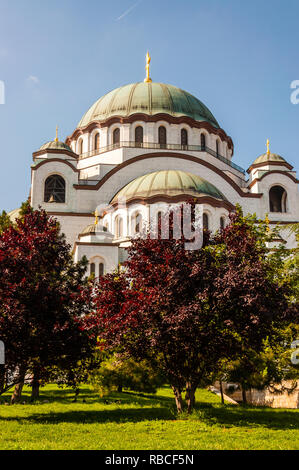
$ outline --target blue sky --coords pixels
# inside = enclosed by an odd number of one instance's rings
[[[295,168],[299,168],[299,106],[290,103],[291,81],[299,79],[299,0],[252,0],[248,2],[240,0],[142,0],[84,0],[0,0],[0,80],[5,82],[6,103],[0,106],[0,153],[1,165],[0,210],[16,209],[29,195],[31,154],[45,142],[55,138],[55,128],[58,123],[61,141],[72,132],[83,114],[95,100],[115,87],[143,80],[146,50],[152,55],[151,74],[154,81],[173,84],[194,94],[208,106],[222,127],[233,139],[235,146],[234,162],[246,168],[266,147],[266,138],[270,139],[271,151],[283,155]]]

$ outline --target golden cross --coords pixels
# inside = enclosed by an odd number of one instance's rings
[[[56,135],[55,142],[58,142],[58,126],[56,126]]]
[[[144,81],[145,83],[149,83],[153,81],[152,80],[150,77],[150,66],[151,58],[149,54],[149,52],[147,52],[146,59],[146,68],[145,66],[146,72],[146,77]]]
[[[95,212],[94,211],[95,220],[94,225],[98,225],[99,214],[97,208]]]
[[[267,139],[267,155],[270,155],[269,143],[269,139]]]
[[[270,222],[268,215],[269,214],[266,214],[265,219],[266,227],[266,231],[269,232],[270,230],[269,224]]]

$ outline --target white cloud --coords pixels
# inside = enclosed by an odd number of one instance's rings
[[[29,83],[38,84],[40,83],[39,78],[33,75],[30,75],[27,79],[27,80]]]

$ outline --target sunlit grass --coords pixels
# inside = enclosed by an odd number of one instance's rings
[[[285,410],[265,408],[222,406],[218,397],[205,390],[197,391],[197,407],[191,416],[184,415],[177,418],[171,390],[165,387],[159,390],[157,395],[142,395],[131,392],[125,393],[113,393],[106,397],[101,398],[86,386],[82,387],[77,403],[73,402],[74,395],[71,389],[59,389],[52,384],[41,390],[40,400],[35,404],[29,404],[30,390],[25,388],[23,404],[11,406],[5,405],[4,401],[9,401],[9,395],[0,397],[0,449],[72,449],[139,450],[143,449],[166,450],[175,449],[179,450],[212,449],[299,449],[299,410]]]

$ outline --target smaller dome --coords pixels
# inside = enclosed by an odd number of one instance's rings
[[[266,153],[261,155],[252,163],[255,164],[265,163],[272,162],[282,162],[286,163],[286,161],[284,158],[277,154],[271,153]]]
[[[82,235],[95,234],[96,230],[96,226],[95,224],[91,224],[89,225],[83,229],[83,230],[80,235]]]
[[[39,150],[53,149],[54,150],[66,150],[71,152],[74,153],[70,147],[66,144],[63,142],[53,140],[55,141],[50,141],[41,146]]]
[[[97,225],[93,224],[91,224],[84,228],[82,232],[79,235],[79,239],[83,238],[85,242],[90,243],[112,243],[114,238],[114,235],[110,232],[103,225],[100,221]]]
[[[91,224],[84,228],[80,235],[82,236],[87,235],[94,235],[100,232],[107,232],[107,228],[99,224],[98,225],[92,224]]]
[[[111,204],[116,203],[119,198],[127,200],[149,198],[155,196],[168,196],[172,197],[188,195],[192,197],[197,197],[201,195],[207,195],[222,200],[226,200],[225,196],[212,184],[197,175],[179,170],[163,170],[141,176],[133,180],[118,192],[112,199]]]

